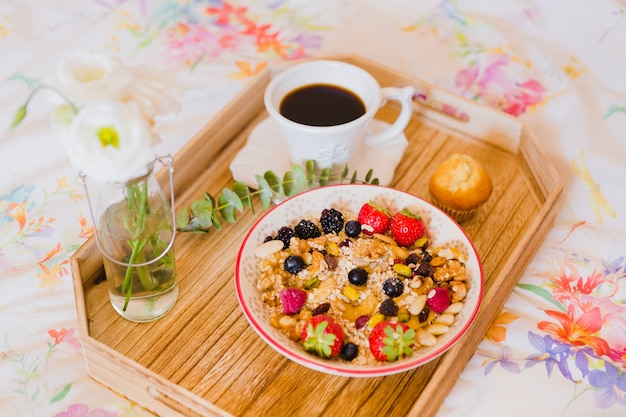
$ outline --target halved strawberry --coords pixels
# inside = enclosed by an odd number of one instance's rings
[[[425,225],[419,216],[416,215],[406,208],[404,208],[392,217],[390,224],[390,230],[393,238],[398,245],[403,246],[410,246],[420,238],[424,236],[426,229]]]
[[[312,317],[303,327],[301,333],[301,340],[305,351],[312,353],[323,358],[328,358],[339,355],[344,341],[344,334],[340,325],[336,323],[332,317],[321,314]]]
[[[389,227],[391,217],[386,209],[378,205],[375,202],[371,201],[364,204],[360,209],[358,216],[358,220],[361,224],[362,232],[367,235],[372,235],[375,233],[385,233]]]
[[[283,313],[289,315],[294,314],[299,312],[306,301],[307,295],[306,291],[296,288],[287,288],[280,291],[279,296],[283,309]]]
[[[407,325],[403,323],[386,321],[382,321],[375,326],[370,333],[369,340],[370,350],[377,360],[382,361],[392,362],[396,360],[407,356],[411,356],[413,352],[412,348],[415,343],[415,331]]]

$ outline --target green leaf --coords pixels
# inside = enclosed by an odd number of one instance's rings
[[[352,184],[356,183],[358,179],[357,175],[357,171],[355,171],[352,176],[350,182]]]
[[[213,211],[213,213],[211,219],[214,226],[218,231],[222,229],[222,221],[218,214],[218,211]]]
[[[235,210],[238,210],[239,212],[243,211],[243,204],[239,197],[235,192],[228,189],[224,189],[222,193],[218,199],[218,209],[221,215],[227,222],[232,223],[236,222],[236,217]]]
[[[273,191],[268,183],[265,178],[259,175],[255,176],[257,182],[259,186],[258,191],[259,198],[261,202],[263,209],[267,209],[271,205],[271,201],[273,196]]]
[[[307,160],[305,166],[306,170],[307,186],[309,188],[313,187],[315,183],[315,179],[316,173],[315,175],[316,166],[315,161],[311,160]]]
[[[299,193],[309,188],[307,182],[307,177],[305,171],[298,165],[294,165],[292,169],[293,179],[293,187],[294,195]]]
[[[365,178],[365,182],[368,183],[369,183],[373,174],[373,170],[371,168],[367,173]]]
[[[232,185],[232,190],[236,193],[243,205],[243,207],[246,207],[250,208],[252,213],[254,213],[254,209],[251,195],[250,190],[247,185],[242,182],[238,181]]]
[[[182,209],[177,213],[176,218],[176,227],[179,229],[184,229],[189,225],[190,219],[189,211],[186,209]]]
[[[319,180],[319,184],[323,186],[328,185],[330,176],[330,168],[323,168],[320,174]]]
[[[192,203],[190,209],[193,216],[203,228],[210,228],[212,224],[212,218],[214,209],[214,205],[211,198],[207,200],[206,198],[203,200],[197,200]]]
[[[341,175],[341,182],[343,182],[347,177],[349,173],[349,170],[347,165],[346,165]]]
[[[295,188],[294,185],[294,176],[292,172],[291,171],[287,171],[284,176],[283,181],[283,185],[284,195],[288,197],[290,197],[296,194]]]
[[[11,125],[11,129],[14,128],[21,123],[22,120],[26,117],[27,113],[27,104],[25,104],[18,108],[14,117]]]
[[[59,401],[65,397],[69,392],[71,388],[72,384],[73,383],[69,383],[57,394],[50,400],[50,404],[52,404]]]
[[[278,194],[278,197],[281,198],[285,195],[283,185],[280,178],[272,171],[267,171],[264,175],[265,179],[270,186],[273,191]]]
[[[566,311],[565,307],[559,303],[554,300],[552,294],[548,291],[540,287],[530,284],[523,284],[521,283],[516,285],[520,288],[527,290],[535,294],[549,302],[554,305],[562,311]]]

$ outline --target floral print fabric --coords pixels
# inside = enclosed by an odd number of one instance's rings
[[[283,0],[152,0],[19,2],[10,0],[0,4],[0,56],[5,57],[0,73],[0,122],[9,127],[13,113],[31,89],[47,80],[60,57],[76,49],[93,50],[113,55],[132,65],[149,64],[174,71],[186,91],[181,112],[158,120],[161,153],[175,152],[241,89],[247,79],[268,66],[279,67],[295,59],[349,53],[362,55],[519,118],[532,128],[565,183],[565,199],[555,224],[441,408],[438,416],[516,416],[539,415],[578,416],[624,416],[626,411],[626,229],[623,217],[626,213],[626,140],[626,77],[626,3],[622,0],[587,2],[520,0],[497,2],[482,0],[299,1]],[[83,190],[63,151],[51,139],[45,103],[42,99],[19,129],[0,131],[0,416],[148,416],[146,411],[90,380],[86,373],[78,334],[68,257],[93,233]]]

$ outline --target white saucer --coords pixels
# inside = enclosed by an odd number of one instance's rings
[[[254,189],[259,188],[255,176],[262,175],[269,169],[282,178],[285,172],[290,171],[292,167],[280,129],[273,119],[268,117],[255,127],[248,138],[246,145],[242,148],[230,164],[230,169],[234,179],[242,182]],[[408,144],[406,137],[402,134],[386,143],[373,146],[363,146],[359,153],[348,166],[350,178],[355,170],[357,173],[357,177],[362,180],[370,169],[374,170],[372,178],[378,178],[380,185],[389,185],[393,178],[395,170],[401,159]],[[375,134],[389,125],[385,122],[374,118],[368,128],[368,134]]]

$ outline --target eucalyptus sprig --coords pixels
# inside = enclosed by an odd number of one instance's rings
[[[272,203],[275,203],[309,189],[336,183],[358,183],[379,185],[379,178],[373,178],[373,170],[369,170],[364,179],[359,179],[356,170],[349,176],[350,172],[347,164],[339,176],[331,176],[329,168],[321,169],[318,175],[315,161],[309,159],[303,167],[295,163],[291,170],[286,172],[282,179],[271,170],[267,171],[262,175],[255,175],[258,187],[253,191],[244,183],[240,181],[235,182],[231,188],[225,188],[216,200],[213,196],[205,192],[203,199],[193,201],[190,207],[178,211],[176,219],[178,232],[208,232],[212,226],[221,231],[223,222],[236,223],[236,212],[242,212],[247,207],[254,213],[254,198],[258,197],[264,210],[268,209]]]

